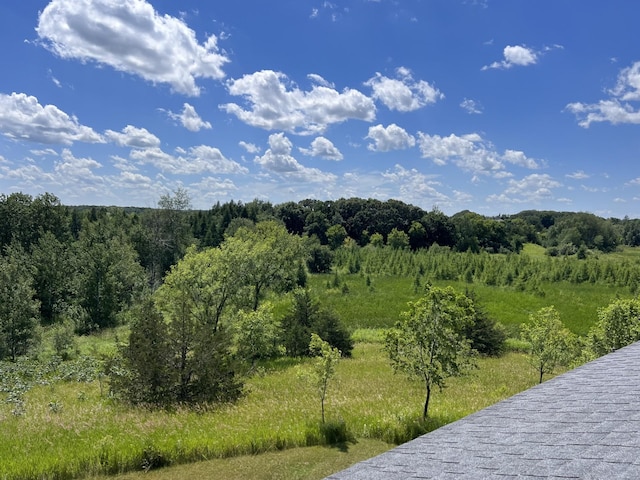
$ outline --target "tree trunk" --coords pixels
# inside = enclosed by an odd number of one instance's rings
[[[431,391],[431,385],[427,382],[426,389],[426,397],[423,411],[422,420],[426,420],[428,412],[428,408],[430,399]]]

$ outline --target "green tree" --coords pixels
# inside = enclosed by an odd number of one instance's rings
[[[378,233],[375,233],[371,235],[370,240],[370,245],[377,248],[384,246],[384,238],[382,234]]]
[[[177,401],[188,402],[226,401],[236,399],[241,394],[241,385],[236,376],[229,337],[222,327],[222,314],[240,289],[239,276],[243,272],[242,263],[235,264],[234,260],[241,261],[243,255],[237,250],[231,250],[227,256],[224,247],[197,252],[194,248],[189,250],[183,259],[176,264],[166,276],[163,285],[154,293],[154,299],[167,324],[169,348],[172,354],[176,387],[174,397]]]
[[[332,311],[322,307],[318,301],[313,297],[308,289],[298,288],[292,292],[292,303],[289,310],[282,319],[282,343],[288,355],[293,357],[310,355],[309,342],[313,332],[325,338],[334,347],[339,349],[344,356],[350,356],[353,348],[353,342],[349,333],[340,321],[337,315]]]
[[[404,249],[409,247],[409,235],[403,231],[393,228],[389,234],[387,238],[387,245],[394,249]]]
[[[467,295],[474,303],[474,321],[468,325],[465,331],[466,337],[470,340],[472,349],[483,355],[494,356],[499,356],[504,352],[507,335],[505,329],[502,325],[488,315],[486,311],[480,307],[475,299],[475,295],[469,292]]]
[[[274,356],[279,352],[280,322],[275,319],[273,312],[273,305],[267,301],[259,307],[256,311],[250,310],[249,311],[243,310],[238,311],[233,321],[234,343],[238,354],[241,358],[250,362],[252,367],[254,366],[256,361],[263,358],[269,358]]]
[[[424,382],[425,390],[425,399],[422,418],[426,420],[433,386],[443,389],[449,377],[463,375],[474,363],[474,353],[470,346],[470,342],[465,335],[465,331],[474,319],[474,309],[472,301],[464,295],[457,293],[452,287],[442,288],[428,286],[423,297],[416,301],[408,303],[409,310],[401,314],[401,318],[394,327],[386,332],[385,347],[394,370],[405,373],[412,378],[418,378]]]
[[[69,245],[61,243],[52,232],[45,232],[33,247],[31,259],[34,269],[34,285],[37,297],[40,301],[40,316],[43,324],[51,324],[56,322],[60,316],[65,313],[72,302],[71,298],[73,285],[72,281],[74,277],[73,266],[69,252]]]
[[[341,225],[333,225],[329,227],[326,233],[328,245],[333,251],[342,245],[346,239],[348,235],[346,229]]]
[[[188,246],[194,242],[188,220],[187,213],[191,208],[191,200],[186,190],[179,188],[171,194],[161,195],[156,208],[148,211],[143,215],[144,230],[137,247],[148,274],[151,287],[155,289],[160,285],[164,276],[171,266],[177,262],[184,254]]]
[[[315,359],[311,369],[307,375],[317,392],[321,405],[321,418],[323,425],[325,422],[325,402],[329,383],[335,374],[336,366],[341,357],[341,353],[338,349],[333,347],[319,336],[313,332],[308,348]]]
[[[124,396],[127,400],[133,403],[146,403],[158,405],[170,403],[174,398],[173,389],[176,383],[173,377],[173,367],[174,363],[167,326],[151,297],[147,296],[140,301],[130,312],[132,319],[128,343],[120,349],[123,362],[122,370],[114,371],[115,375],[112,375],[111,388],[116,394]]]
[[[241,249],[247,253],[242,264],[245,285],[250,292],[248,296],[251,298],[251,308],[256,311],[267,288],[276,291],[283,291],[296,284],[298,262],[305,260],[305,250],[301,238],[290,234],[282,224],[276,221],[266,221],[257,223],[253,229],[243,228],[238,229],[235,235],[225,240],[230,247]]]
[[[598,322],[591,330],[589,335],[590,339],[590,346],[594,357],[601,356],[640,340],[640,299],[634,298],[632,299],[617,299],[608,305],[598,311]]]
[[[573,347],[575,340],[572,333],[564,327],[555,306],[545,307],[530,315],[529,323],[522,325],[522,339],[530,344],[530,362],[539,374],[539,383],[542,383],[543,375],[552,373],[557,366],[566,365],[571,361]]]
[[[137,293],[143,288],[145,280],[144,271],[138,261],[137,253],[120,227],[122,217],[109,215],[95,222],[85,222],[81,231],[79,239],[72,247],[74,266],[74,292],[82,314],[77,327],[79,333],[88,333],[97,329],[113,327],[117,324],[117,315],[130,306]]]
[[[9,358],[14,362],[20,356],[26,354],[29,348],[36,339],[36,329],[38,322],[39,303],[35,298],[35,291],[33,287],[33,279],[29,267],[28,259],[21,246],[17,243],[5,249],[5,255],[0,257],[0,359]]]
[[[428,246],[427,243],[427,232],[423,224],[417,221],[413,221],[411,224],[408,234],[409,234],[410,245],[412,250],[416,250],[420,248],[424,248]]]

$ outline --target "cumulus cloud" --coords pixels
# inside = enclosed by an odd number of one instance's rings
[[[391,124],[385,128],[380,124],[369,128],[368,135],[364,138],[373,140],[373,143],[370,143],[367,148],[372,151],[385,152],[393,150],[399,150],[414,147],[416,142],[414,137],[409,134],[402,128],[395,124]]]
[[[268,70],[264,70],[227,82],[229,94],[244,97],[248,110],[235,103],[220,104],[221,109],[250,125],[268,130],[279,130],[302,135],[323,133],[329,125],[352,119],[371,121],[375,118],[376,109],[373,101],[357,90],[347,89],[339,92],[333,88],[321,85],[314,85],[310,91],[303,91],[291,83],[284,74]]]
[[[553,190],[563,185],[547,174],[532,174],[520,180],[509,179],[508,187],[502,194],[489,196],[488,200],[493,202],[512,203],[535,203],[553,197]]]
[[[239,141],[239,145],[249,153],[254,154],[260,153],[261,149],[253,143],[249,143],[244,141]]]
[[[493,62],[492,64],[482,67],[482,70],[493,69],[508,69],[514,66],[526,66],[536,64],[538,60],[539,53],[528,47],[521,45],[513,46],[509,45],[504,48],[503,52],[504,60]]]
[[[498,178],[502,178],[512,175],[505,170],[507,163],[530,169],[536,169],[540,167],[540,163],[536,160],[526,156],[523,152],[512,150],[506,150],[503,154],[499,153],[491,143],[484,140],[479,134],[475,133],[460,136],[452,134],[447,137],[442,137],[438,135],[429,135],[418,131],[418,144],[423,158],[428,158],[438,165],[444,165],[451,161],[461,169],[477,174],[489,175]]]
[[[332,174],[323,172],[318,169],[305,167],[302,165],[291,155],[293,146],[290,140],[283,133],[271,134],[269,140],[269,147],[263,156],[256,156],[254,161],[266,170],[277,174],[287,178],[311,182],[335,182],[336,176]]]
[[[193,132],[199,131],[202,129],[211,129],[212,127],[211,123],[202,119],[196,111],[194,107],[188,103],[184,103],[182,112],[178,114],[173,112],[168,112],[169,117],[180,122],[185,128]]]
[[[211,35],[200,45],[195,34],[181,19],[158,13],[146,0],[52,0],[40,13],[36,30],[43,44],[51,51],[62,58],[108,65],[117,70],[139,76],[150,82],[169,84],[174,91],[187,95],[194,96],[200,95],[201,89],[196,83],[197,78],[223,79],[225,75],[222,66],[230,60],[218,48],[216,35]]]
[[[172,155],[163,151],[158,147],[143,149],[132,150],[130,154],[131,159],[141,164],[149,164],[154,166],[163,172],[182,175],[199,174],[207,172],[217,174],[244,174],[249,173],[247,169],[236,162],[225,157],[219,149],[214,147],[203,145],[192,147],[187,151],[183,151],[178,155]]]
[[[608,122],[614,124],[640,124],[640,111],[637,106],[631,103],[640,101],[640,60],[629,67],[625,68],[619,73],[616,86],[608,91],[610,97],[591,104],[578,102],[568,104],[565,108],[576,116],[581,127],[588,128],[593,122]]]
[[[422,80],[415,81],[410,70],[401,66],[396,71],[397,78],[389,78],[379,73],[364,83],[373,89],[373,98],[381,102],[389,109],[404,112],[414,111],[445,97],[437,88]]]
[[[321,157],[328,160],[334,160],[338,161],[343,159],[343,155],[339,150],[331,141],[324,137],[317,137],[312,142],[309,149],[302,148],[298,149],[305,155],[316,157]]]
[[[482,107],[477,101],[470,99],[465,98],[460,104],[460,107],[467,111],[467,113],[472,114],[480,114],[484,111]]]
[[[441,184],[430,177],[425,175],[414,169],[407,169],[396,163],[394,170],[385,172],[382,176],[387,180],[398,186],[401,196],[411,202],[419,205],[436,204],[450,204],[450,198],[435,188]]]
[[[161,142],[159,138],[154,135],[144,128],[138,128],[128,124],[122,131],[121,133],[111,130],[105,130],[105,136],[111,141],[120,146],[135,148],[144,148],[159,147]]]
[[[104,138],[89,127],[81,125],[75,116],[70,116],[54,105],[41,105],[36,97],[14,92],[10,95],[0,94],[0,132],[5,136],[15,140],[23,140],[46,144],[58,144],[69,145],[77,141],[91,143],[104,143]]]
[[[63,150],[60,156],[61,160],[55,162],[55,172],[59,174],[64,178],[69,179],[76,179],[86,183],[88,181],[96,181],[101,183],[101,178],[93,172],[94,170],[102,168],[102,164],[91,158],[76,158],[69,149],[63,149]]]

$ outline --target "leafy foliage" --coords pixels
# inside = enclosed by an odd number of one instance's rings
[[[640,299],[634,298],[632,299],[616,299],[607,306],[600,309],[598,313],[598,322],[591,331],[589,335],[589,346],[594,356],[601,356],[640,340]]]
[[[21,246],[15,245],[6,249],[6,256],[0,256],[0,359],[9,358],[14,362],[20,356],[26,354],[30,346],[36,338],[36,330],[38,315],[39,303],[35,298],[35,291],[32,285],[32,278],[24,252]]]
[[[422,416],[423,420],[427,418],[432,387],[444,388],[449,377],[462,375],[473,363],[473,351],[470,346],[470,342],[465,335],[465,331],[474,319],[473,302],[464,295],[455,292],[451,287],[443,288],[429,286],[422,298],[415,302],[408,302],[409,310],[404,312],[394,328],[387,332],[385,346],[393,369],[419,379],[424,383],[426,394]]]
[[[564,328],[557,310],[551,306],[541,309],[530,315],[530,322],[522,326],[522,338],[530,344],[530,359],[533,366],[539,372],[539,383],[542,383],[543,375],[552,373],[557,366],[569,364],[572,358],[575,341],[575,337],[568,329]]]
[[[341,353],[339,349],[333,347],[316,334],[312,333],[309,345],[309,350],[314,357],[314,361],[310,370],[306,371],[304,374],[309,380],[315,389],[321,404],[321,421],[325,425],[325,402],[328,386],[331,379],[334,375],[336,370],[336,366],[341,357]]]
[[[324,338],[333,347],[339,349],[343,356],[350,356],[353,348],[353,342],[348,331],[344,327],[335,313],[321,306],[317,299],[313,298],[309,290],[300,288],[292,291],[292,304],[289,310],[282,319],[282,343],[288,355],[293,357],[302,356],[309,356],[313,354],[309,349],[309,343],[314,333]]]

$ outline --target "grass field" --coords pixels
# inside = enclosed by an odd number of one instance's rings
[[[460,292],[470,290],[475,293],[477,302],[494,318],[507,327],[512,335],[518,335],[518,325],[528,321],[529,315],[544,307],[554,305],[558,311],[565,326],[578,335],[585,335],[591,326],[596,322],[598,309],[606,306],[621,292],[618,288],[596,284],[574,284],[566,282],[542,285],[544,296],[528,292],[519,292],[509,287],[496,287],[477,284],[467,284],[463,282],[440,281],[432,283],[441,286],[451,285]],[[369,287],[364,276],[355,274],[341,276],[342,285],[347,285],[346,294],[342,287],[327,288],[327,284],[331,284],[334,275],[313,275],[310,282],[313,292],[327,305],[336,310],[352,329],[367,328],[389,328],[394,324],[401,312],[407,309],[407,302],[418,299],[421,293],[414,288],[413,279],[395,276],[371,277]],[[628,292],[622,292],[622,296],[629,296]]]
[[[320,405],[309,388],[299,377],[292,362],[284,362],[263,374],[250,379],[247,385],[247,395],[235,405],[200,411],[178,409],[170,412],[128,408],[101,396],[97,383],[88,384],[63,382],[37,387],[28,393],[24,416],[13,416],[5,403],[0,409],[0,479],[61,478],[140,470],[145,465],[151,467],[282,450],[323,444],[319,430]],[[535,374],[521,354],[511,353],[499,359],[483,359],[471,377],[452,380],[449,388],[434,395],[428,425],[418,424],[424,394],[420,385],[392,373],[379,343],[361,343],[356,345],[353,358],[342,361],[328,395],[326,407],[329,421],[343,421],[353,438],[378,440],[387,443],[403,442],[423,432],[450,422],[531,386],[535,381]]]
[[[500,358],[483,358],[471,376],[450,380],[448,388],[433,395],[427,424],[419,423],[423,399],[423,386],[393,374],[381,345],[382,329],[392,326],[409,301],[419,298],[421,287],[415,288],[414,279],[395,276],[344,275],[336,286],[334,275],[313,275],[309,285],[322,304],[334,309],[351,329],[357,342],[352,359],[342,360],[329,389],[326,405],[329,422],[345,426],[354,442],[341,445],[343,449],[330,448],[320,430],[320,405],[311,388],[298,376],[299,360],[282,359],[263,365],[260,374],[247,380],[246,393],[236,404],[197,410],[177,408],[171,412],[132,408],[108,399],[106,386],[96,381],[89,383],[55,382],[36,386],[25,395],[24,411],[15,416],[9,403],[0,402],[0,479],[60,479],[124,474],[123,479],[137,479],[143,470],[169,465],[173,466],[145,476],[152,479],[203,478],[292,479],[321,478],[350,464],[386,450],[392,446],[457,419],[532,386],[538,378],[525,355],[513,351]],[[540,285],[544,294],[519,292],[512,288],[453,282],[433,282],[438,285],[451,285],[459,291],[474,290],[476,301],[494,318],[504,324],[512,338],[533,311],[554,304],[566,326],[578,334],[586,334],[597,318],[597,312],[619,294],[628,295],[605,285],[560,283]],[[127,327],[80,339],[79,350],[93,356],[114,350],[115,336],[126,337]],[[637,250],[616,253],[626,261],[640,261]],[[529,255],[545,255],[542,251],[527,247]]]

